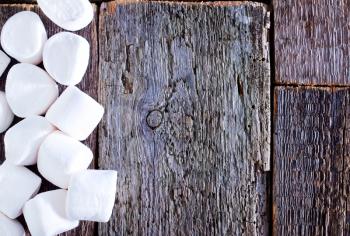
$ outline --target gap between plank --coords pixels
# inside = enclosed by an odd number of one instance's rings
[[[269,48],[270,50],[270,87],[270,117],[271,121],[270,122],[271,127],[270,140],[270,170],[267,176],[267,183],[266,190],[268,194],[267,199],[268,225],[268,234],[273,236],[273,221],[274,223],[273,214],[273,177],[274,167],[273,163],[274,145],[273,135],[274,131],[274,108],[275,110],[274,93],[275,69],[275,61],[274,30],[274,16],[273,5],[272,0],[266,0],[270,14]]]
[[[348,85],[331,85],[319,84],[321,85],[315,84],[314,85],[302,84],[290,83],[286,84],[278,83],[274,83],[273,87],[283,87],[304,88],[350,88],[350,84]]]

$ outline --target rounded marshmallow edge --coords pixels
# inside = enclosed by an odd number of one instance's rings
[[[55,131],[55,132],[47,136],[41,145],[39,150],[37,163],[39,172],[43,177],[53,184],[63,189],[68,189],[69,181],[72,175],[80,171],[86,170],[92,162],[93,158],[93,154],[90,148],[82,143],[67,135],[60,131]]]
[[[42,181],[40,177],[27,168],[22,166],[17,166],[5,161],[0,167],[0,190],[1,188],[0,197],[0,211],[8,217],[12,219],[16,218],[22,214],[22,210],[26,202],[31,198],[37,194],[40,188]],[[16,188],[13,187],[16,186]]]
[[[35,115],[41,115],[45,113],[51,105],[57,98],[59,93],[58,86],[48,73],[39,67],[28,63],[20,63],[11,67],[7,77],[5,88],[6,96],[9,106],[16,116],[23,118]]]
[[[27,224],[30,232],[32,236],[55,235],[71,230],[79,226],[79,221],[75,220],[71,220],[66,217],[65,208],[65,204],[66,200],[67,192],[66,190],[59,189],[56,190],[45,192],[39,194],[25,204],[23,211],[24,217]]]
[[[85,170],[73,175],[69,183],[66,207],[67,216],[71,219],[92,221],[97,222],[108,222],[112,214],[115,201],[117,178],[117,171],[111,170]]]
[[[38,14],[30,11],[22,11],[15,14],[8,19],[3,26],[0,37],[1,46],[6,53],[15,59],[20,62],[34,64],[36,65],[42,63],[42,54],[44,45],[47,40],[47,35],[45,27]]]
[[[69,86],[60,96],[47,112],[45,117],[54,125],[60,130],[65,133],[74,138],[80,141],[87,139],[89,135],[93,132],[102,118],[104,113],[104,108],[95,100],[87,94],[83,92],[75,86]]]
[[[2,91],[0,91],[0,133],[1,133],[8,129],[12,123],[14,118],[14,115],[8,104],[5,93]]]
[[[4,215],[5,214],[0,213],[0,234],[3,236],[25,236],[25,232],[23,227],[19,221],[11,219]]]
[[[78,84],[83,78],[87,70],[89,64],[90,54],[90,45],[88,41],[83,37],[73,33],[69,32],[61,32],[56,34],[49,38],[44,47],[43,54],[43,63],[46,70],[51,76],[55,81],[63,85],[69,86]]]
[[[93,18],[94,11],[91,3],[87,0],[59,0],[61,1],[53,0],[36,0],[40,8],[47,17],[57,25],[62,28],[69,31],[76,31],[84,28],[92,22]]]
[[[42,142],[48,135],[57,129],[44,117],[40,116],[33,116],[25,119],[21,121],[12,127],[6,132],[4,137],[5,155],[6,161],[12,163],[16,165],[24,165],[24,166],[36,164],[37,160],[37,154],[40,146]]]

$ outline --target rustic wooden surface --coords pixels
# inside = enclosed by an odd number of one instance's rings
[[[97,99],[98,70],[98,50],[97,29],[97,13],[94,21],[86,28],[78,33],[86,38],[90,42],[91,52],[91,58],[89,66],[85,77],[82,83],[78,86],[87,93],[93,97]],[[50,36],[62,30],[56,26],[47,18],[42,14],[36,6],[32,5],[26,5],[1,5],[0,10],[0,29],[7,19],[11,16],[17,12],[24,10],[30,10],[39,13],[46,27],[49,36]],[[95,223],[90,223],[82,222],[79,228],[68,233],[63,235],[72,236],[74,235],[79,236],[85,235],[84,236],[94,235],[95,229]],[[93,151],[97,157],[97,130],[87,139],[86,143]],[[4,160],[3,137],[3,133],[0,136],[0,163]],[[7,71],[0,79],[0,89],[4,92]],[[56,188],[45,181],[40,191],[45,191]],[[96,6],[94,6],[95,14],[97,11]],[[16,63],[14,60],[12,63]],[[61,90],[64,88],[61,86]],[[34,170],[34,166],[32,169]],[[23,221],[23,217],[21,220]]]
[[[275,79],[277,83],[284,84],[350,85],[349,32],[349,20],[350,0],[345,0],[273,0],[274,13],[275,39],[275,67],[276,75]]]
[[[349,168],[350,141],[349,136],[349,88],[333,86],[350,86],[349,59],[348,15],[350,1],[326,0],[322,1],[308,0],[293,1],[289,0],[273,0],[274,11],[275,79],[276,84],[285,85],[317,85],[313,87],[275,87],[274,121],[273,196],[273,229],[274,235],[350,235],[350,224],[349,183],[350,179]]]
[[[348,176],[349,162],[347,157],[349,153],[349,89],[341,88],[303,88],[279,87],[275,89],[274,134],[274,170],[273,207],[274,235],[349,235],[349,214],[346,201],[348,194]]]
[[[270,145],[270,87],[269,54],[267,39],[268,18],[265,4],[243,2],[239,3],[230,2],[217,4],[146,3],[142,4],[103,4],[100,11],[99,33],[100,69],[99,100],[107,110],[99,130],[99,167],[103,169],[115,169],[119,171],[117,198],[111,222],[98,226],[99,235],[268,235],[267,194],[267,174],[263,171],[269,169]]]

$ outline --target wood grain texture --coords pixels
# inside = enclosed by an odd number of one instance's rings
[[[97,99],[98,69],[98,50],[97,27],[97,9],[94,5],[95,15],[95,19],[89,26],[81,31],[77,32],[77,34],[81,35],[87,39],[90,43],[90,48],[91,58],[87,72],[83,80],[79,85],[80,88],[91,96]],[[0,31],[2,26],[8,18],[17,12],[25,10],[33,11],[38,13],[43,21],[49,36],[61,31],[63,31],[55,25],[39,11],[38,7],[33,5],[0,5]],[[82,222],[79,228],[63,235],[72,236],[74,235],[79,236],[83,235],[85,236],[94,235],[95,228],[95,224],[90,222],[91,223]],[[92,150],[97,155],[97,129],[85,142]],[[5,159],[4,155],[3,138],[4,134],[0,134],[0,164]],[[55,189],[53,186],[46,181],[43,181],[44,183],[40,191],[45,191]],[[0,89],[4,92],[7,70],[1,78],[0,81]],[[64,86],[60,86],[61,92],[64,88]],[[13,60],[12,64],[18,63]],[[32,168],[35,172],[35,167]],[[17,118],[16,122],[20,120]]]
[[[275,38],[275,59],[276,81],[278,84],[337,85],[350,85],[350,63],[349,56],[350,52],[349,29],[348,24],[350,19],[348,13],[350,9],[350,0],[324,0],[320,1],[316,0],[273,0],[274,12]]]
[[[111,221],[98,227],[99,235],[268,235],[267,198],[267,174],[263,171],[269,169],[270,145],[270,88],[269,53],[267,41],[268,15],[265,5],[257,3],[236,3],[190,4],[149,2],[151,3],[121,4],[113,3],[101,5],[99,26],[100,70],[99,100],[107,110],[99,130],[99,168],[119,170],[117,198]]]
[[[274,167],[273,216],[274,222],[273,227],[274,235],[349,235],[349,212],[347,208],[347,202],[349,191],[348,183],[349,163],[348,153],[349,147],[349,89],[276,87],[275,92],[276,104],[274,114]]]

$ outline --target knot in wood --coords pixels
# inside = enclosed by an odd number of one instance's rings
[[[161,111],[157,110],[154,110],[149,112],[146,119],[147,121],[148,126],[152,129],[155,129],[161,125],[163,119],[163,115]]]

